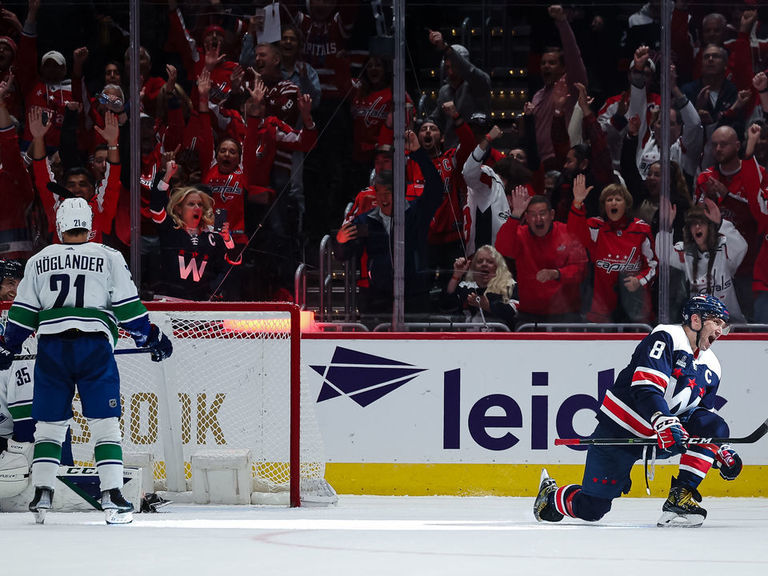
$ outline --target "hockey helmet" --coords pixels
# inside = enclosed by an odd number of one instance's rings
[[[690,325],[691,319],[694,314],[698,315],[704,320],[714,318],[721,318],[727,325],[729,321],[729,312],[723,303],[717,298],[713,296],[700,294],[692,297],[687,301],[683,308],[682,314],[683,324]],[[727,333],[727,327],[722,333]]]
[[[82,198],[76,197],[66,199],[61,202],[56,213],[56,226],[59,239],[62,240],[63,233],[76,229],[86,229],[90,232],[92,228],[92,211],[90,206],[86,200]]]
[[[8,260],[0,259],[0,280],[7,278],[18,279],[23,279],[24,267],[20,261],[16,260]]]

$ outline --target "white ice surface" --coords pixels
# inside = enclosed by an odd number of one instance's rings
[[[172,504],[157,514],[137,514],[131,526],[104,526],[102,513],[49,513],[45,525],[35,525],[31,513],[0,513],[0,574],[46,575],[66,573],[78,576],[126,574],[176,576],[257,574],[272,576],[311,575],[346,576],[556,575],[673,575],[768,576],[768,499],[704,498],[709,516],[699,529],[656,528],[662,499],[625,497],[614,502],[614,508],[600,523],[588,524],[568,519],[558,524],[538,524],[531,515],[532,498],[379,497],[342,495],[336,508],[231,507]]]

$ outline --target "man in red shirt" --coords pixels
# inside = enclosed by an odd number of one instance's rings
[[[538,195],[530,197],[526,186],[517,186],[512,193],[512,207],[511,216],[499,230],[496,239],[495,247],[502,255],[515,260],[520,304],[518,308],[520,323],[537,322],[541,323],[580,322],[581,301],[580,286],[584,278],[588,260],[585,250],[579,241],[568,233],[566,224],[554,220],[554,211],[549,200],[544,196]],[[524,214],[527,225],[520,225]]]

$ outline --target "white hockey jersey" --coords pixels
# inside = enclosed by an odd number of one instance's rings
[[[467,188],[467,201],[464,210],[464,225],[467,254],[472,255],[480,246],[476,246],[478,237],[490,238],[489,244],[494,246],[497,232],[507,219],[504,215],[511,211],[506,196],[504,186],[499,176],[489,167],[484,165],[477,158],[483,158],[484,152],[478,145],[465,162],[462,172]],[[490,226],[490,234],[487,230],[478,235],[478,227],[484,224]]]
[[[15,301],[9,312],[5,335],[10,348],[19,346],[29,333],[36,331],[39,335],[60,333],[72,329],[105,333],[113,344],[117,343],[118,323],[126,326],[130,333],[141,332],[144,338],[139,337],[138,345],[142,345],[149,332],[146,309],[139,299],[137,290],[123,256],[116,250],[96,243],[50,245],[31,258],[26,265],[24,277],[19,285]]]
[[[15,360],[8,370],[0,371],[0,437],[9,438],[13,436],[15,440],[22,442],[33,442],[34,426],[31,415],[34,384],[34,358],[25,360]],[[22,349],[22,355],[34,355],[37,350],[37,342],[35,338],[27,338]]]
[[[690,285],[690,295],[705,294],[710,294],[721,300],[729,311],[731,322],[744,323],[746,320],[740,308],[736,295],[733,277],[744,258],[747,251],[747,242],[730,221],[723,218],[719,231],[717,248],[711,269],[710,290],[707,285],[707,275],[709,264],[709,254],[705,252],[698,252],[699,261],[695,278],[693,270],[694,253],[686,249],[682,241],[673,245],[670,237],[669,244],[672,248],[668,258],[671,266],[684,272]],[[656,238],[657,251],[661,245],[660,238],[661,234],[668,234],[672,233],[659,231]]]

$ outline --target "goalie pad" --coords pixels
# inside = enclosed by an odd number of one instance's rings
[[[100,504],[101,492],[97,468],[86,466],[60,466],[55,478],[53,506],[50,512],[75,512],[101,510]],[[125,499],[132,503],[136,510],[140,510],[143,493],[141,487],[143,470],[139,468],[124,467],[123,476],[124,484],[121,491]],[[0,511],[9,512],[28,512],[28,506],[34,496],[34,486],[30,483],[21,493],[9,498],[0,498]]]
[[[26,442],[17,442],[11,439],[8,443],[7,449],[0,454],[0,499],[13,497],[19,495],[28,487],[30,479],[30,458],[34,447],[32,443]]]

